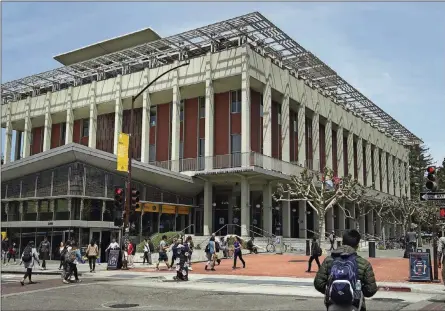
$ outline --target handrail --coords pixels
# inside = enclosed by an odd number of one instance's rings
[[[259,230],[262,232],[267,234],[268,235],[263,234],[259,234],[262,235],[264,237],[275,237],[277,236],[263,229],[253,225],[251,225],[251,227]],[[252,230],[251,231],[254,233],[257,233]]]

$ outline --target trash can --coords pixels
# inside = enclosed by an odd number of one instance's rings
[[[369,240],[368,244],[369,252],[369,258],[375,258],[376,256],[376,244],[375,240]]]

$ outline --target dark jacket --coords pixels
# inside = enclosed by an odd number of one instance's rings
[[[318,242],[314,241],[313,241],[311,245],[311,254],[309,255],[316,257],[318,257],[322,254],[318,253],[320,252],[320,248]]]
[[[326,288],[332,265],[334,258],[343,255],[356,254],[356,250],[349,246],[343,245],[336,250],[332,251],[331,256],[327,257],[322,264],[321,268],[318,271],[314,280],[314,286],[316,290],[325,295]],[[357,255],[358,277],[362,284],[362,288],[363,296],[369,298],[375,295],[378,290],[373,269],[371,265],[367,260],[362,257]],[[366,310],[365,302],[363,301],[362,307],[361,309],[362,311]]]

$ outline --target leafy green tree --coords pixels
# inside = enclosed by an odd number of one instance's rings
[[[444,158],[440,167],[439,167],[437,171],[438,187],[441,191],[445,191],[445,158]]]
[[[410,169],[410,187],[411,197],[414,201],[420,197],[420,192],[422,192],[424,188],[424,178],[425,168],[432,164],[433,160],[429,152],[429,148],[424,145],[414,145],[410,147],[409,159]]]

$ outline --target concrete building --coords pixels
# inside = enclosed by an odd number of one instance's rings
[[[340,177],[350,174],[377,196],[410,196],[407,146],[420,140],[340,77],[324,63],[285,34],[257,12],[162,39],[151,28],[54,57],[65,67],[3,84],[1,124],[6,130],[4,165],[2,169],[2,227],[21,229],[59,227],[61,231],[74,227],[90,238],[97,232],[109,231],[113,226],[106,217],[106,206],[111,202],[110,187],[123,183],[124,176],[115,171],[118,133],[129,132],[129,116],[131,100],[145,85],[173,66],[185,61],[190,63],[158,79],[135,103],[133,146],[134,165],[139,172],[136,176],[146,206],[134,221],[143,234],[160,230],[189,228],[192,233],[207,235],[216,231],[223,233],[233,231],[246,236],[252,231],[259,234],[280,233],[287,237],[306,238],[317,230],[317,218],[305,202],[273,202],[272,195],[278,182],[285,182],[305,168],[316,171],[328,166]],[[326,228],[339,232],[354,225],[355,220],[347,219],[341,209],[337,207],[327,215]],[[382,229],[378,217],[371,213],[357,220],[366,233],[379,235]],[[82,218],[86,204],[100,210],[92,220]],[[11,156],[13,130],[17,133],[13,160]],[[66,213],[64,221],[57,217],[60,204]],[[49,213],[50,222],[40,218],[44,213]]]

